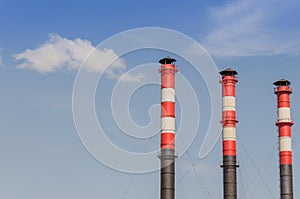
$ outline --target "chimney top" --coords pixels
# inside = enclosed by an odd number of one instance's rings
[[[228,68],[224,70],[219,72],[220,75],[225,76],[233,76],[238,74],[236,71],[231,68]]]
[[[173,58],[168,56],[169,57],[162,58],[164,59],[159,60],[159,63],[164,64],[172,64],[172,63],[177,61]]]
[[[290,81],[289,81],[285,79],[281,79],[273,83],[274,85],[279,86],[287,86],[291,84]]]

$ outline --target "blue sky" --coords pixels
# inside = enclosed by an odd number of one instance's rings
[[[273,93],[273,82],[283,77],[291,81],[294,92],[292,96],[292,115],[295,123],[293,127],[294,187],[298,186],[300,182],[299,168],[300,138],[299,134],[300,108],[298,104],[300,97],[299,65],[300,61],[300,28],[298,24],[300,2],[293,0],[267,0],[263,2],[257,0],[225,1],[220,0],[179,2],[169,1],[72,1],[27,1],[1,0],[0,5],[0,85],[2,106],[0,110],[0,159],[0,197],[9,199],[66,198],[125,198],[138,199],[142,194],[144,199],[159,198],[159,171],[134,175],[117,171],[102,164],[90,155],[81,142],[76,130],[72,113],[72,93],[77,71],[91,49],[110,36],[129,29],[150,26],[168,28],[184,33],[200,43],[209,53],[220,70],[231,66],[239,72],[237,89],[238,143],[238,158],[240,166],[238,176],[240,198],[279,198],[279,186],[276,118],[276,97]],[[176,58],[179,72],[189,80],[195,91],[199,104],[201,118],[197,136],[189,150],[177,163],[177,198],[218,198],[222,198],[221,141],[218,143],[206,158],[198,160],[198,152],[208,127],[209,117],[209,95],[203,78],[195,73],[191,66],[181,56],[170,54]],[[160,143],[157,136],[150,140],[137,140],[123,134],[114,122],[110,108],[110,99],[111,91],[122,74],[140,64],[153,63],[171,53],[156,50],[147,50],[129,53],[112,64],[112,70],[105,71],[105,77],[96,95],[96,113],[106,132],[114,132],[107,136],[120,146],[130,151],[143,152],[144,146],[149,144],[149,150],[154,149]],[[130,103],[130,110],[133,120],[140,125],[147,125],[151,120],[148,111],[151,106],[160,102],[159,85],[148,85],[134,94]],[[99,49],[89,63],[87,69],[91,72],[103,72],[106,59],[118,57],[114,49]],[[150,74],[123,75],[123,83],[136,84]],[[153,65],[153,78],[159,78],[158,65]],[[295,188],[295,199],[300,192]],[[196,162],[193,168],[190,158]]]

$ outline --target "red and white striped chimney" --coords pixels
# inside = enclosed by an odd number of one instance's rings
[[[161,74],[161,153],[159,157],[161,160],[161,199],[175,199],[175,161],[176,157],[175,152],[175,74],[177,70],[176,66],[172,63],[176,61],[176,60],[170,57],[165,58],[160,60],[161,66],[159,71]]]
[[[280,183],[281,199],[293,199],[293,184],[292,161],[292,151],[291,126],[294,124],[291,118],[290,107],[290,95],[292,92],[291,88],[289,87],[290,83],[288,80],[282,79],[273,83],[276,87],[277,86],[274,92],[277,96],[278,102],[278,118],[276,124],[279,130],[279,147],[280,153],[279,151],[280,161]]]
[[[238,81],[236,78],[237,73],[235,70],[228,68],[228,69],[221,71],[220,74],[222,77],[221,84],[222,82],[222,121],[223,129],[222,133],[223,145],[223,165],[221,166],[223,169],[223,199],[237,199],[237,184],[236,169],[238,166],[236,162],[236,125],[238,122],[236,118],[236,102],[235,85]]]

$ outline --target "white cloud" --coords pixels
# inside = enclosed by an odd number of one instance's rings
[[[233,0],[220,7],[214,7],[209,9],[210,31],[202,41],[203,46],[211,53],[217,56],[269,56],[286,54],[287,55],[298,54],[300,51],[300,30],[296,24],[296,20],[292,21],[291,16],[298,16],[297,10],[300,6],[297,0],[288,0],[284,1],[276,0],[267,0],[263,1],[255,0]]]
[[[120,59],[116,53],[111,49],[106,49],[100,50],[95,48],[90,41],[78,38],[74,40],[67,39],[60,36],[56,34],[50,34],[48,40],[43,44],[39,47],[35,49],[26,49],[24,52],[14,55],[15,59],[22,62],[18,66],[18,68],[34,70],[40,73],[46,73],[53,72],[61,70],[78,70],[82,63],[85,61],[85,65],[84,69],[91,72],[96,72],[103,71],[107,68],[105,67],[110,64],[109,68],[105,71],[107,76],[113,79],[119,79],[126,69],[126,66],[124,60]],[[129,81],[137,80],[141,77],[133,77],[123,78],[124,81],[128,80]],[[88,59],[84,60],[88,54],[89,55]],[[116,60],[111,64],[110,65],[111,60]]]

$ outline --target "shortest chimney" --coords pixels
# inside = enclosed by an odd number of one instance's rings
[[[280,191],[281,199],[293,199],[293,183],[292,160],[292,150],[291,127],[293,123],[291,118],[290,107],[290,95],[292,92],[289,81],[284,79],[280,79],[280,80],[273,83],[276,87],[274,91],[277,96],[278,108],[278,115],[276,123],[276,126],[278,126],[279,138],[279,148],[280,170]]]

